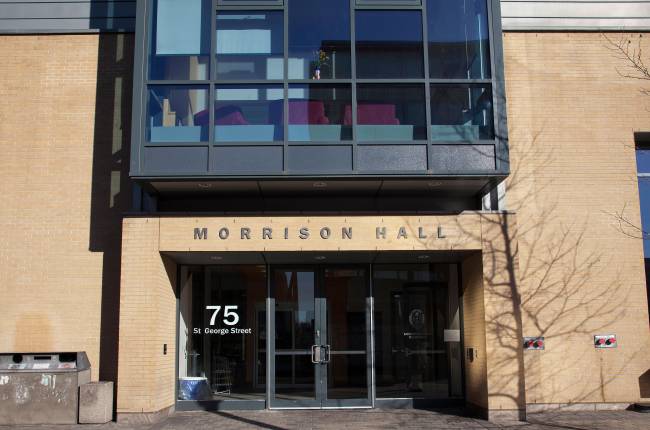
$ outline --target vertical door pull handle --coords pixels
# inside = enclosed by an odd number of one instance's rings
[[[331,356],[330,352],[331,348],[330,345],[325,345],[324,347],[323,345],[324,351],[322,363],[326,364],[330,362],[330,356]]]
[[[312,345],[311,350],[311,359],[313,364],[317,364],[321,363],[321,347],[318,345]]]

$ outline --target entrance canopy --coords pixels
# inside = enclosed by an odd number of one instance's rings
[[[189,265],[228,265],[251,264],[261,265],[266,264],[356,264],[379,264],[456,263],[460,262],[468,256],[472,251],[404,251],[397,252],[383,251],[348,252],[317,252],[313,251],[307,252],[231,252],[217,251],[215,252],[170,252],[164,253],[178,264]]]

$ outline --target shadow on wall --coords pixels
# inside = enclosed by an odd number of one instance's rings
[[[556,354],[547,360],[558,360],[557,350],[567,347],[567,339],[589,339],[595,333],[611,327],[625,314],[625,304],[629,302],[630,287],[622,281],[620,270],[603,263],[602,251],[586,243],[589,239],[589,221],[561,221],[558,197],[552,190],[554,178],[547,173],[559,155],[549,151],[539,152],[541,132],[519,137],[513,156],[516,162],[508,181],[508,191],[522,197],[519,201],[509,201],[509,210],[515,213],[531,214],[522,208],[537,207],[535,218],[518,217],[516,223],[510,222],[508,214],[481,213],[482,237],[475,238],[483,242],[484,295],[493,303],[486,308],[485,327],[488,344],[498,345],[491,355],[487,378],[492,383],[488,397],[499,405],[524,408],[526,404],[549,403],[612,402],[608,388],[630,363],[640,358],[644,351],[637,349],[617,364],[600,362],[600,376],[595,380],[576,380],[565,376],[582,366],[580,354],[563,354],[561,366],[557,361],[543,361],[540,354],[523,352],[523,336],[542,336]],[[639,378],[642,398],[650,392],[650,371]],[[606,274],[613,277],[606,285],[594,281]],[[470,236],[475,232],[463,230],[461,235]]]
[[[92,182],[90,238],[89,248],[91,252],[103,252],[99,379],[117,383],[121,254],[122,215],[131,208],[131,186],[128,173],[129,165],[132,93],[133,59],[134,35],[130,33],[103,33],[99,35],[97,81],[95,113]],[[92,363],[96,368],[99,363]]]

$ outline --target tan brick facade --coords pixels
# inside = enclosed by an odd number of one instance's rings
[[[650,97],[640,94],[641,82],[621,78],[616,69],[623,66],[597,33],[507,33],[504,38],[512,169],[508,184],[507,207],[518,216],[478,214],[473,223],[454,226],[467,235],[463,241],[412,244],[411,249],[461,249],[478,251],[463,262],[465,343],[479,352],[475,361],[466,364],[467,400],[495,415],[518,413],[527,403],[530,409],[568,403],[623,405],[637,400],[650,390],[648,379],[650,338],[641,241],[621,229],[613,214],[623,212],[633,224],[640,225],[633,131],[650,131]],[[125,413],[157,412],[173,405],[175,384],[176,264],[159,253],[184,244],[184,231],[159,237],[162,228],[175,228],[171,219],[128,218],[121,222],[130,200],[127,173],[133,36],[123,35],[0,36],[0,189],[6,200],[0,208],[0,311],[0,351],[86,350],[93,366],[93,378],[115,379],[119,333],[118,412]],[[593,334],[617,334],[620,344],[615,350],[594,350],[592,343]],[[546,336],[546,351],[521,351],[521,336]],[[344,250],[379,249],[362,245]],[[367,218],[367,226],[374,227],[378,220]],[[329,250],[342,250],[328,242]]]
[[[129,130],[130,92],[132,76],[133,35],[43,35],[39,36],[0,36],[0,192],[4,198],[0,210],[0,314],[0,351],[86,351],[93,367],[92,378],[114,378],[116,351],[119,278],[120,219],[130,200],[127,182],[128,150],[125,140]],[[100,351],[108,366],[100,369]]]
[[[638,402],[642,375],[650,369],[650,340],[643,260],[642,241],[623,232],[613,214],[622,212],[635,225],[640,225],[640,218],[633,132],[650,130],[650,98],[640,93],[643,82],[623,78],[617,73],[626,66],[607,46],[606,40],[599,33],[508,33],[504,35],[512,172],[508,183],[507,206],[518,213],[518,237],[524,336],[546,336],[546,352],[526,352],[526,400],[528,404],[612,402]],[[595,350],[592,344],[594,334],[618,335],[620,346],[614,350]],[[649,52],[649,40],[643,38],[644,52]],[[621,35],[609,35],[615,41]]]
[[[119,388],[117,409],[119,413],[146,413],[157,412],[173,405],[175,388],[176,330],[176,298],[175,294],[176,266],[173,262],[159,253],[159,219],[141,218],[125,219],[123,231],[122,272],[120,308]],[[167,355],[164,354],[164,344],[167,344]]]

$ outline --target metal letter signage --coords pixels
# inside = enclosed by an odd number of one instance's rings
[[[387,240],[390,238],[395,238],[399,240],[405,240],[413,237],[422,241],[432,239],[446,239],[447,237],[443,230],[442,226],[433,227],[430,231],[434,236],[429,236],[425,227],[419,225],[417,228],[402,226],[393,231],[389,231],[386,227],[376,227],[375,232],[375,240]],[[304,240],[310,239],[311,235],[309,227],[301,227],[297,230],[293,230],[288,227],[282,227],[282,239],[287,240],[294,237]],[[314,236],[326,241],[331,238],[338,237],[338,232],[334,232],[332,228],[328,226],[317,227],[318,234]],[[241,227],[239,231],[239,240],[250,240],[257,233],[251,227]],[[209,229],[206,227],[194,227],[194,240],[208,240]],[[257,234],[264,240],[275,240],[273,227],[263,227]],[[341,228],[339,237],[343,240],[353,240],[353,227],[346,226]],[[221,240],[225,240],[232,239],[229,228],[225,227],[218,228],[217,236]]]
[[[194,231],[194,240],[207,240],[208,230],[207,228],[195,228]]]

